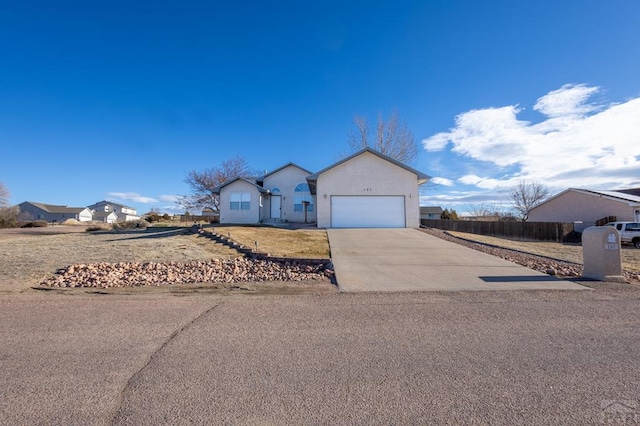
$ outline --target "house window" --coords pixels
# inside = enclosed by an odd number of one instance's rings
[[[251,194],[247,192],[235,192],[230,194],[230,210],[249,210],[250,208]]]
[[[310,192],[309,185],[306,183],[301,183],[297,185],[294,190],[296,192]]]
[[[271,193],[275,194],[279,194],[281,192],[279,188],[278,187],[274,187],[271,191]]]
[[[294,211],[297,212],[301,212],[304,210],[303,201],[305,201],[309,202],[309,204],[306,211],[310,212],[314,210],[313,197],[310,195],[298,195],[294,197]]]
[[[309,202],[307,209],[308,213],[314,210],[313,199],[312,195],[310,193],[309,185],[306,183],[300,183],[295,187],[294,192],[296,193],[294,197],[294,212],[304,212],[303,200]]]

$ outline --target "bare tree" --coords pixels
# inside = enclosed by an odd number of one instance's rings
[[[191,188],[191,194],[182,197],[178,202],[185,210],[198,209],[209,207],[216,211],[219,211],[219,197],[213,193],[213,190],[220,185],[228,181],[237,177],[245,177],[252,174],[253,170],[249,166],[246,159],[239,155],[223,161],[219,166],[201,171],[193,170],[188,172],[184,182]]]
[[[0,183],[0,208],[4,208],[9,206],[9,197],[10,195],[8,190],[6,186],[1,182]]]
[[[513,208],[519,215],[522,221],[527,221],[530,210],[546,199],[549,195],[549,191],[547,187],[537,182],[520,181],[518,184],[511,188],[509,192],[512,202]]]
[[[349,135],[348,140],[349,146],[352,152],[356,152],[367,147],[369,147],[402,163],[409,164],[415,161],[419,152],[419,147],[412,133],[407,127],[406,123],[400,120],[395,109],[391,114],[386,122],[380,113],[379,113],[373,136],[369,134],[370,129],[366,118],[361,116],[355,116],[353,121],[356,128]]]
[[[507,210],[503,204],[497,203],[489,203],[481,202],[483,203],[470,205],[466,208],[473,220],[482,221],[509,221],[518,220],[513,216],[512,212]]]

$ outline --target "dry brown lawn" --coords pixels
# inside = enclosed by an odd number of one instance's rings
[[[7,292],[19,291],[36,285],[44,278],[51,275],[58,269],[74,264],[105,262],[159,262],[201,260],[216,258],[225,259],[240,256],[237,252],[202,236],[160,228],[147,230],[119,231],[90,233],[84,232],[84,228],[59,226],[55,229],[47,228],[28,230],[0,230],[0,292]]]
[[[295,229],[297,230],[279,228],[263,227],[222,226],[214,228],[215,232],[224,236],[229,236],[238,243],[250,248],[255,249],[255,242],[258,241],[258,251],[276,256],[303,258],[330,258],[330,252],[327,233],[324,229]]]
[[[525,252],[554,258],[582,264],[583,260],[582,253],[582,246],[579,244],[571,244],[547,242],[526,241],[522,241],[460,232],[448,231],[449,234],[469,240],[490,244],[501,247],[518,250]],[[640,250],[629,246],[623,246],[621,253],[623,268],[629,271],[640,273]]]

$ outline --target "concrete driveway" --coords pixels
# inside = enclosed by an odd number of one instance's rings
[[[538,272],[499,258],[439,239],[414,229],[329,229],[328,234],[336,277],[340,290],[347,292],[370,291],[449,291],[474,290],[554,289],[572,290],[587,289],[585,287]]]

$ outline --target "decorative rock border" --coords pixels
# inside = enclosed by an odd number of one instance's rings
[[[95,287],[99,288],[145,286],[159,286],[175,284],[255,282],[272,281],[291,281],[324,280],[331,277],[334,273],[321,265],[309,265],[302,262],[292,263],[284,263],[244,258],[221,260],[217,259],[186,262],[148,262],[144,263],[132,262],[81,264],[74,265],[58,270],[55,275],[42,281],[41,286],[70,288],[75,287]]]

